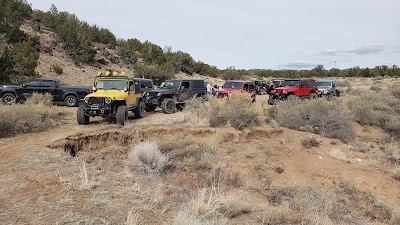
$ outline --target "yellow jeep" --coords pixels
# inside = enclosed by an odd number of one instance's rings
[[[131,78],[123,75],[119,76],[115,74],[112,76],[103,76],[100,72],[94,81],[93,92],[84,98],[84,103],[79,106],[77,112],[77,122],[81,125],[85,125],[89,123],[89,118],[92,117],[98,116],[115,118],[117,123],[124,126],[128,116],[128,111],[132,111],[137,119],[144,117],[145,105],[143,99],[143,95],[148,91],[154,88],[152,79]]]

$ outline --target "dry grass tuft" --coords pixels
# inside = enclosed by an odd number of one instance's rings
[[[333,148],[329,153],[329,155],[331,158],[347,162],[351,162],[351,159],[343,152],[339,149],[337,148]]]
[[[253,104],[250,94],[245,93],[235,92],[228,98],[221,99],[217,98],[211,98],[209,103],[201,104],[193,104],[187,108],[187,120],[193,124],[198,125],[216,127],[222,127],[226,126],[240,129],[254,125],[260,124],[264,119],[264,114],[262,108],[259,104]]]
[[[273,107],[271,109],[269,113],[271,117],[277,121],[281,126],[293,129],[300,130],[306,128],[311,132],[331,138],[337,138],[344,142],[352,141],[355,135],[352,126],[351,116],[350,114],[343,105],[336,101],[327,101],[323,99],[318,99],[311,101],[289,101],[281,102]]]
[[[46,131],[50,129],[61,125],[65,123],[67,118],[70,114],[63,111],[54,106],[51,101],[51,96],[35,94],[24,104],[17,104],[8,106],[0,105],[0,138],[9,137],[24,133],[37,132]]]
[[[396,167],[393,171],[394,176],[396,180],[400,181],[400,167]]]
[[[236,196],[222,194],[216,185],[208,189],[202,189],[198,191],[196,195],[192,197],[188,204],[179,211],[173,220],[173,224],[228,224],[228,219],[233,218],[242,214],[248,213],[252,211],[252,209],[249,204],[243,202],[243,200]]]
[[[163,154],[161,152],[157,144],[157,143],[146,141],[145,142],[141,142],[137,144],[131,148],[128,155],[129,161],[134,169],[141,171],[150,172],[155,172],[160,174],[164,172],[164,170],[168,163],[169,158]]]
[[[303,139],[301,142],[304,147],[308,149],[312,148],[313,147],[319,147],[320,145],[320,141],[318,141],[315,137],[311,137],[309,138]]]

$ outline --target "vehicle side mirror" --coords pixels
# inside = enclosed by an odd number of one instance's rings
[[[124,87],[124,92],[128,92],[128,88],[126,87]]]
[[[97,88],[93,86],[92,88],[93,92],[96,92]]]

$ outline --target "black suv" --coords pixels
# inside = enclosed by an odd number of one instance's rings
[[[147,92],[145,99],[146,111],[150,112],[155,110],[159,106],[164,113],[170,114],[175,112],[177,108],[184,108],[185,102],[190,101],[196,97],[206,98],[207,91],[204,80],[167,80],[157,89]]]
[[[78,106],[79,101],[83,99],[87,95],[91,92],[89,87],[69,86],[60,86],[58,79],[44,78],[35,78],[37,79],[32,79],[20,85],[5,85],[0,88],[0,97],[2,100],[3,104],[10,105],[18,102],[21,103],[25,102],[27,98],[31,97],[33,93],[46,94],[50,94],[52,97],[54,102],[64,102],[67,106],[71,107]]]
[[[261,80],[254,80],[255,84],[255,86],[256,94],[260,95],[264,95],[262,94],[266,93],[268,86],[266,82],[267,81]]]

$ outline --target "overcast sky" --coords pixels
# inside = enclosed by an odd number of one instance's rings
[[[60,11],[67,11],[76,15],[82,20],[109,29],[120,39],[136,38],[142,41],[148,40],[163,47],[171,46],[174,51],[180,50],[189,53],[193,58],[223,69],[229,66],[246,69],[256,68],[263,69],[309,69],[318,64],[322,64],[329,69],[335,66],[342,69],[356,66],[365,67],[372,67],[383,64],[400,66],[400,0],[241,0],[113,0],[68,0],[28,0],[34,9],[48,11],[53,3]]]

